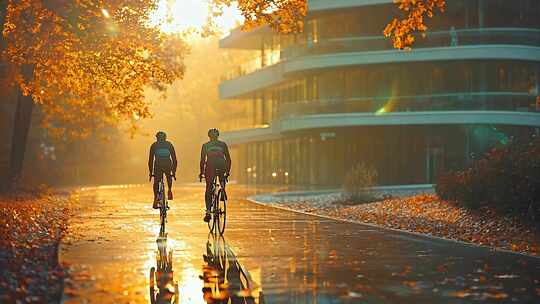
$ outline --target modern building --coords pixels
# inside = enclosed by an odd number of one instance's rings
[[[396,50],[382,32],[388,22],[400,12],[392,0],[310,0],[304,33],[294,36],[282,36],[265,27],[248,32],[236,30],[219,42],[222,48],[251,50],[254,59],[228,74],[219,86],[221,102],[231,105],[223,137],[233,147],[234,175],[243,183],[279,183],[320,186],[340,186],[347,172],[355,163],[362,162],[377,169],[381,185],[433,183],[439,172],[462,167],[492,147],[506,144],[511,137],[540,130],[540,88],[540,4],[539,0],[449,0],[446,12],[428,21],[429,30],[424,37],[419,36],[411,51]]]

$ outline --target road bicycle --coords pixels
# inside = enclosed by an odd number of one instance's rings
[[[219,183],[219,174],[216,173],[214,177],[212,182],[211,197],[211,203],[210,212],[211,218],[208,222],[208,226],[211,233],[216,229],[221,234],[225,232],[226,219],[227,195],[225,189],[228,177],[225,175]]]
[[[162,175],[158,183],[158,188],[157,199],[159,204],[160,216],[160,236],[165,236],[167,217],[167,210],[169,210],[168,202],[166,198],[165,191],[165,187],[163,175]],[[150,180],[152,177],[156,178],[156,176],[155,175],[151,175]],[[176,179],[174,175],[172,176]]]

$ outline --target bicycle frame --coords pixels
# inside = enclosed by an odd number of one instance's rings
[[[218,174],[217,173],[212,182],[212,189],[211,208],[210,210],[212,218],[208,223],[209,228],[211,232],[213,232],[217,223],[217,228],[221,235],[224,233],[226,221],[226,191],[225,193],[226,177],[223,181],[223,184],[219,182]],[[220,202],[222,204],[220,207]]]
[[[160,208],[159,207],[160,213],[160,236],[165,236],[165,231],[167,219],[167,210],[169,209],[167,200],[165,194],[165,187],[163,175],[162,175],[158,183],[158,192],[157,197],[159,202]],[[153,175],[155,179],[157,176]]]

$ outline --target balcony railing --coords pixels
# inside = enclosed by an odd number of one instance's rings
[[[222,81],[228,80],[243,76],[285,60],[296,57],[346,52],[362,52],[394,50],[390,39],[385,37],[381,34],[380,36],[348,37],[338,37],[321,40],[316,43],[311,43],[307,42],[290,46],[281,51],[270,63],[267,59],[264,65],[262,57],[258,57],[240,65],[222,76]],[[425,38],[418,38],[413,48],[453,47],[464,45],[482,45],[491,44],[540,46],[540,29],[512,28],[483,28],[481,29],[465,29],[445,31],[427,32]]]
[[[453,47],[463,45],[509,44],[514,45],[540,46],[540,29],[508,28],[483,28],[481,29],[466,29],[445,31],[427,32],[425,38],[418,37],[413,48]],[[363,52],[374,51],[393,50],[392,42],[388,38],[382,36],[352,37],[340,37],[324,39],[316,43],[312,42],[308,42],[291,46],[285,49],[282,54],[283,58],[288,58],[301,56],[327,54],[328,53],[353,52]]]
[[[540,112],[536,104],[536,95],[525,93],[503,92],[481,92],[477,93],[456,93],[448,94],[428,95],[385,97],[364,97],[341,99],[325,99],[314,101],[280,104],[277,112],[278,118],[284,118],[307,115],[341,113],[356,113],[360,112],[381,114],[392,112],[446,111],[472,111],[476,110],[497,111]]]
[[[257,57],[248,61],[237,66],[233,69],[229,71],[224,75],[222,77],[222,81],[233,79],[238,77],[244,75],[254,72],[257,70],[261,69],[263,66],[262,61],[262,57]]]

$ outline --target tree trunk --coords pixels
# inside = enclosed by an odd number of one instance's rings
[[[24,96],[21,91],[19,91],[17,101],[14,123],[10,159],[10,166],[9,177],[12,184],[21,176],[26,148],[26,145],[31,122],[33,106],[33,101],[31,96]]]

